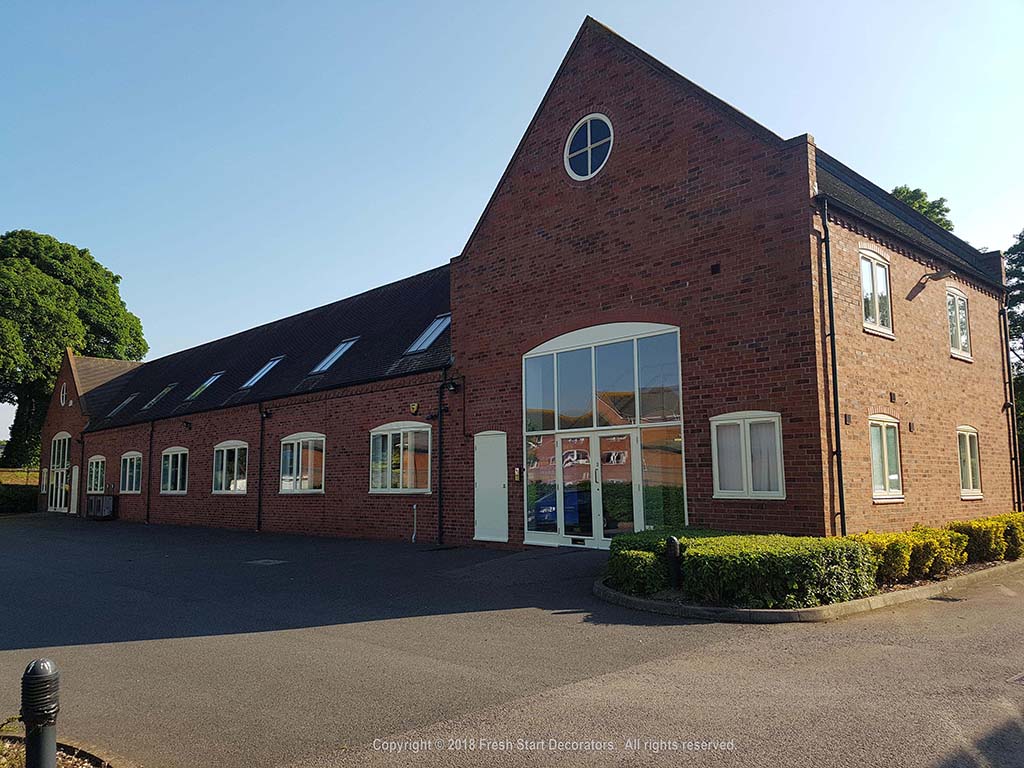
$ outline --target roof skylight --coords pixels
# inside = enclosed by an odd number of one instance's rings
[[[251,388],[253,386],[262,378],[278,363],[282,360],[284,356],[279,356],[271,359],[266,363],[242,385],[241,389]]]
[[[124,409],[128,405],[137,397],[139,393],[134,393],[129,395],[125,400],[116,407],[108,414],[108,418],[112,417]]]
[[[359,337],[354,337],[343,341],[312,370],[310,374],[318,374],[326,372],[345,352],[352,347]]]
[[[177,382],[168,385],[159,393],[143,406],[142,410],[150,409],[154,405],[173,389],[177,386]]]
[[[450,325],[451,321],[451,317],[450,312],[442,315],[437,316],[431,323],[406,351],[405,354],[413,354],[422,352],[427,350],[436,340]]]
[[[224,374],[224,370],[211,375],[210,377],[186,398],[186,401],[191,401],[197,398],[210,386]]]

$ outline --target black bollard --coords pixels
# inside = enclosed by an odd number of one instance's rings
[[[671,536],[666,539],[666,555],[668,562],[670,577],[670,583],[673,590],[679,590],[681,578],[680,567],[680,543],[677,537]]]
[[[22,678],[21,718],[25,726],[26,768],[56,768],[56,721],[59,710],[59,681],[60,675],[55,663],[47,658],[33,660],[27,667]]]

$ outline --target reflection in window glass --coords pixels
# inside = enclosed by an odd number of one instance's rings
[[[950,338],[950,348],[955,351],[959,351],[959,340],[956,301],[956,297],[951,294],[947,294],[947,304],[948,322]]]
[[[679,361],[678,337],[673,333],[637,339],[639,370],[641,423],[653,423],[680,420]]]
[[[430,491],[430,432],[428,428],[401,431],[372,433],[370,453],[370,491],[393,491],[397,492],[420,491]]]
[[[882,431],[882,425],[872,424],[870,428],[870,440],[873,486],[873,490],[880,492],[885,490],[885,474],[883,458]]]
[[[684,525],[683,459],[681,430],[678,426],[648,428],[641,431],[643,497],[644,521],[647,527],[675,527]]]
[[[750,422],[749,429],[751,464],[751,478],[753,491],[769,491],[773,492],[779,490],[779,473],[776,425],[774,421]]]
[[[876,323],[874,287],[872,264],[870,260],[861,258],[861,275],[863,306],[863,316],[864,322],[874,324]]]
[[[529,358],[525,361],[526,415],[526,432],[555,430],[554,399],[554,359],[552,355],[546,355],[541,357]]]
[[[387,447],[388,439],[386,434],[373,434],[371,440],[371,488],[378,489],[387,488]]]
[[[547,435],[527,437],[526,493],[527,501],[527,530],[532,531],[553,533],[557,532],[556,468],[555,460],[556,442],[555,436]]]
[[[892,329],[888,283],[888,269],[884,264],[875,263],[875,270],[876,276],[875,285],[877,296],[878,325],[888,329]]]
[[[558,425],[560,429],[571,429],[593,427],[593,399],[591,349],[587,348],[568,352],[562,352],[557,354],[558,374]]]
[[[633,340],[595,347],[595,356],[597,395],[597,414],[598,426],[615,426],[635,423],[636,417]]]

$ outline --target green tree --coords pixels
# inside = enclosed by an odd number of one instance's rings
[[[9,441],[0,460],[0,466],[11,467],[38,463],[39,456],[39,434],[65,347],[70,347],[79,354],[139,361],[148,350],[139,318],[128,311],[119,294],[120,277],[99,264],[87,250],[29,230],[16,230],[0,236],[0,401],[17,405]]]
[[[1024,355],[1024,229],[1014,237],[1016,242],[1004,251],[1006,274],[1007,298],[1007,314],[1016,404],[1019,440],[1024,441],[1024,363],[1022,359]]]
[[[904,184],[892,189],[892,195],[904,202],[946,230],[952,231],[954,227],[948,216],[950,212],[946,198],[942,197],[930,201],[928,194],[919,188],[912,189]]]

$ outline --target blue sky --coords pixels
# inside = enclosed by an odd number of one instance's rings
[[[1024,225],[1024,108],[1019,43],[1024,14],[1022,2],[861,2],[848,4],[711,2],[324,3],[244,2],[6,2],[0,8],[2,88],[0,230],[31,228],[90,249],[101,262],[123,276],[122,296],[143,321],[151,358],[343,297],[437,265],[459,253],[583,18],[587,13],[784,137],[810,132],[820,146],[887,189],[903,182],[948,198],[957,233],[979,247],[1006,248]],[[0,405],[0,435],[6,436],[13,409]]]

